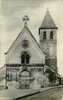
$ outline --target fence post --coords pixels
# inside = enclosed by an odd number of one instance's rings
[[[7,82],[7,66],[5,64],[6,69],[5,78],[5,89],[8,89]]]

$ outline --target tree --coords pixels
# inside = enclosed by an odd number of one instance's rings
[[[56,80],[56,74],[49,69],[48,70],[47,68],[46,73],[48,73],[49,82],[55,82]]]

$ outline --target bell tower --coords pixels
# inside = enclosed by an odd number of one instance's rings
[[[57,71],[57,29],[58,29],[53,20],[48,10],[47,9],[45,16],[41,25],[39,28],[39,34],[40,46],[43,52],[45,53],[46,57],[46,62],[45,60],[46,64],[47,65],[51,67],[54,68],[55,71]]]

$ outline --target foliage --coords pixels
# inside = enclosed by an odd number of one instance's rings
[[[48,73],[48,77],[50,82],[55,82],[56,80],[56,74],[49,69],[48,70],[47,68],[46,73]]]

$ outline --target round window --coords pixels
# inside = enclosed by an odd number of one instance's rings
[[[24,40],[22,41],[22,45],[25,49],[26,48],[29,46],[28,40]]]

